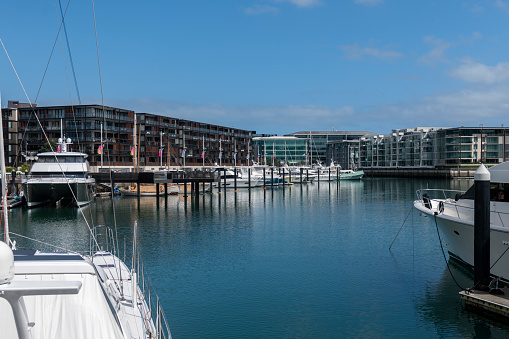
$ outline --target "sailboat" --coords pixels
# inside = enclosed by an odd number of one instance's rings
[[[168,323],[157,297],[152,297],[149,289],[145,289],[144,276],[141,268],[136,235],[138,225],[134,224],[133,248],[130,267],[120,259],[118,241],[115,236],[115,230],[102,226],[88,226],[90,235],[90,244],[88,254],[69,251],[57,252],[46,252],[35,249],[29,250],[16,250],[16,241],[11,239],[11,235],[37,241],[21,235],[10,234],[8,223],[8,209],[3,206],[4,220],[3,240],[0,245],[0,338],[34,339],[39,338],[171,338]],[[3,198],[7,195],[2,123],[0,118],[0,158]],[[58,154],[52,152],[51,156],[57,158]],[[77,204],[82,214],[81,206]]]

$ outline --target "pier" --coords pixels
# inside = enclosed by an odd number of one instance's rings
[[[465,301],[465,309],[469,311],[473,312],[494,320],[506,323],[509,316],[509,289],[507,288],[500,289],[505,295],[495,295],[488,292],[472,290],[461,291],[460,294],[461,299]]]
[[[96,180],[96,184],[99,185],[109,184],[112,189],[116,183],[136,183],[138,196],[140,195],[140,184],[156,184],[157,186],[156,192],[159,192],[159,185],[163,184],[167,193],[167,184],[184,184],[184,196],[187,196],[187,185],[191,184],[191,195],[198,195],[201,183],[203,188],[205,183],[209,183],[212,184],[216,180],[212,172],[204,171],[181,171],[159,172],[127,172],[112,170],[108,172],[91,173],[90,175]]]

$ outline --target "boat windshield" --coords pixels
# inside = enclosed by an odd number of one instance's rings
[[[494,201],[509,202],[509,183],[490,183],[490,201]],[[467,199],[474,200],[475,189],[475,185],[472,185],[459,199]]]
[[[64,177],[64,174],[61,172],[49,173],[51,172],[31,172],[30,175],[32,178],[37,177],[43,177],[60,178]],[[87,173],[83,172],[65,172],[65,175],[67,177],[81,178],[85,178]]]
[[[61,163],[84,163],[85,161],[85,157],[83,156],[69,155],[62,156],[58,155],[58,161]],[[38,162],[41,163],[56,163],[56,157],[54,156],[39,156],[38,158]]]

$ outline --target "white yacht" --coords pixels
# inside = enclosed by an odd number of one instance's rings
[[[33,164],[29,173],[22,183],[25,198],[28,207],[33,207],[45,204],[51,202],[56,202],[63,199],[71,202],[77,206],[82,206],[90,203],[93,199],[95,195],[95,180],[89,176],[90,168],[87,159],[88,155],[84,153],[67,151],[67,146],[71,143],[70,139],[59,138],[59,147],[56,152],[46,152],[37,154],[38,160]]]
[[[474,265],[474,185],[465,192],[437,189],[421,189],[417,191],[418,200],[414,201],[414,207],[423,214],[429,217],[435,227],[435,222],[445,239],[448,251],[451,257],[470,266]],[[491,274],[509,280],[509,184],[509,161],[489,168],[491,176],[490,191],[490,245]]]
[[[214,182],[214,187],[218,189],[218,185],[221,185],[221,188],[235,188],[235,185],[238,189],[243,188],[248,188],[259,187],[263,186],[263,177],[252,175],[251,177],[246,173],[242,173],[238,168],[236,175],[234,170],[221,168],[217,168],[213,171],[216,173],[218,181]]]
[[[0,315],[1,338],[18,338],[22,339],[51,338],[171,338],[171,334],[162,308],[158,304],[154,310],[146,299],[150,292],[145,289],[145,282],[140,288],[136,267],[129,268],[112,252],[100,250],[91,255],[84,255],[66,252],[43,252],[32,250],[12,251],[6,243],[0,241]]]

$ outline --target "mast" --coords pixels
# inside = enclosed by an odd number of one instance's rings
[[[159,151],[160,157],[160,166],[162,169],[163,163],[163,146],[162,139],[163,133],[164,132],[160,131],[160,153]]]
[[[183,167],[185,167],[185,148],[186,150],[185,145],[185,131],[183,131],[183,153],[182,151],[183,159]]]
[[[309,141],[310,153],[310,163],[311,167],[313,163],[312,152],[312,142],[311,137],[312,139],[311,132],[310,130],[309,138],[310,142]]]
[[[272,157],[272,165],[274,168],[275,164],[275,158],[276,160],[275,153],[275,140],[273,140],[273,144]]]
[[[205,143],[204,136],[203,134],[202,149],[202,164],[204,170],[205,154]]]
[[[103,168],[103,125],[102,123],[100,124],[101,130],[101,135],[100,133],[101,143],[100,147],[101,149],[101,153],[100,151],[101,159],[101,168]]]
[[[222,164],[221,166],[222,158],[222,154],[221,141],[221,137],[219,140],[219,165],[221,168]]]
[[[9,245],[10,241],[9,234],[8,220],[7,203],[7,196],[6,173],[4,148],[3,117],[0,105],[0,165],[1,173],[2,205],[5,220],[4,225],[5,238],[4,239],[6,244]],[[1,101],[1,95],[0,97],[0,103]]]

